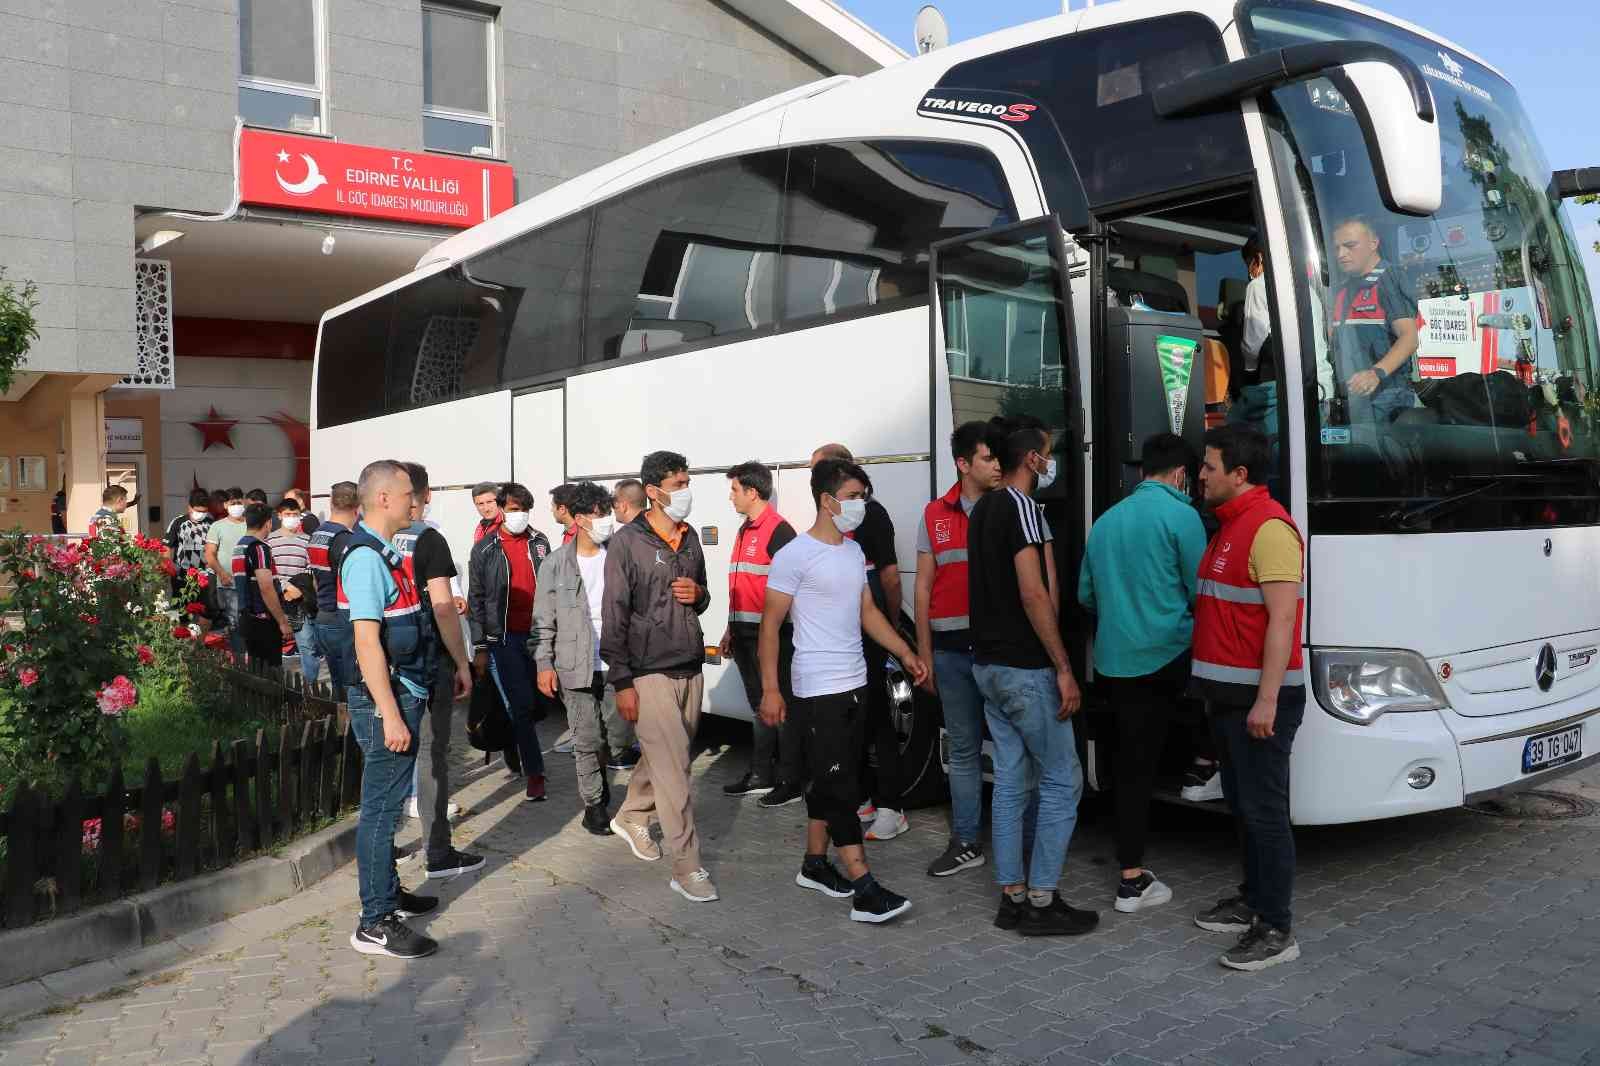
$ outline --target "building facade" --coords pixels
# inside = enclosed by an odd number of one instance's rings
[[[67,529],[81,532],[107,480],[128,482],[139,498],[127,521],[153,531],[177,512],[190,488],[261,487],[271,496],[307,484],[308,393],[316,324],[324,310],[407,271],[433,242],[511,204],[654,141],[768,95],[834,74],[861,74],[903,57],[895,47],[825,0],[399,0],[44,0],[0,5],[0,260],[7,282],[38,284],[40,336],[11,390],[0,398],[0,525],[48,531],[52,497],[64,490]]]

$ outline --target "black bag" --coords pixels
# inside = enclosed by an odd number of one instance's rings
[[[491,681],[474,683],[466,724],[469,743],[476,749],[487,752],[497,752],[506,750],[515,744],[510,720],[497,688]]]
[[[1487,375],[1465,373],[1439,381],[1421,394],[1423,402],[1437,413],[1440,423],[1460,425],[1492,425],[1505,428],[1524,428],[1534,413],[1528,388],[1510,373],[1495,372]]]

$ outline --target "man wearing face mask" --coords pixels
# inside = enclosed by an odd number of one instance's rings
[[[1171,900],[1171,890],[1142,865],[1148,828],[1150,796],[1170,720],[1188,684],[1199,563],[1207,543],[1202,522],[1187,493],[1189,471],[1198,459],[1182,437],[1162,432],[1143,442],[1142,454],[1143,482],[1095,522],[1088,537],[1078,588],[1079,603],[1095,617],[1094,660],[1098,688],[1115,710],[1118,738],[1115,774],[1116,838],[1121,880],[1113,907],[1128,914]]]
[[[315,639],[314,621],[316,609],[314,578],[309,569],[309,537],[304,533],[301,506],[292,495],[284,498],[276,508],[277,526],[266,540],[274,561],[274,574],[285,613],[294,632],[294,641],[304,677],[308,683],[316,681],[320,675],[322,662]]]
[[[244,489],[231,487],[226,490],[225,517],[214,522],[207,531],[205,554],[206,564],[217,584],[219,598],[227,619],[230,646],[236,658],[243,657],[245,650],[240,619],[239,590],[235,588],[231,567],[235,547],[246,532],[243,519],[246,506]]]
[[[531,529],[532,493],[523,485],[511,481],[503,486],[504,516],[499,528],[475,543],[469,561],[468,613],[474,645],[473,669],[478,682],[493,678],[512,721],[520,768],[526,779],[525,800],[542,803],[546,797],[545,769],[535,721],[544,714],[535,683],[535,673],[529,647],[538,570],[550,552],[549,542],[541,532]]]
[[[1027,936],[1074,935],[1090,932],[1098,923],[1098,914],[1068,906],[1056,891],[1076,821],[1083,780],[1070,719],[1080,708],[1081,696],[1059,629],[1053,554],[1045,538],[1042,511],[1032,496],[1055,479],[1049,431],[1018,419],[1001,443],[1002,487],[980,499],[969,518],[969,597],[973,638],[974,679],[983,698],[985,717],[994,746],[994,788],[991,836],[995,877],[1003,892],[994,925]],[[1031,854],[1024,864],[1022,823],[1037,789],[1037,817]]]
[[[167,528],[164,540],[178,573],[171,580],[174,596],[180,593],[187,579],[187,570],[206,567],[206,536],[213,521],[209,509],[210,495],[205,489],[197,488],[190,492],[187,510],[173,519]]]
[[[703,693],[704,635],[698,618],[710,604],[704,556],[697,533],[687,522],[693,503],[686,457],[662,450],[643,457],[640,479],[652,506],[614,534],[607,552],[600,656],[607,664],[620,716],[635,725],[642,753],[631,778],[627,796],[610,826],[642,861],[658,861],[664,852],[651,835],[650,823],[659,817],[665,848],[674,860],[670,888],[693,903],[719,899],[715,885],[701,863],[692,803],[690,748],[700,717]]]
[[[541,568],[535,597],[532,639],[540,691],[551,700],[562,697],[571,731],[578,790],[584,804],[583,827],[594,835],[611,835],[609,810],[610,790],[606,775],[607,751],[626,747],[631,730],[618,714],[613,690],[606,684],[607,665],[599,654],[605,587],[606,546],[616,528],[610,494],[591,481],[569,485],[565,500],[575,531],[573,539],[553,552]]]
[[[870,716],[864,742],[875,749],[876,755],[868,775],[869,759],[859,760],[864,772],[858,816],[867,825],[866,840],[885,841],[909,831],[909,821],[903,812],[898,733],[890,716],[886,678],[886,652],[868,636],[864,645],[868,674],[866,694]],[[880,612],[896,627],[903,602],[893,522],[880,502],[868,498],[861,523],[846,536],[862,547],[869,590]],[[855,462],[846,445],[828,442],[817,449],[810,458],[811,469],[825,458]]]
[[[867,584],[864,554],[860,545],[846,538],[864,520],[871,483],[864,470],[850,461],[823,459],[812,466],[811,490],[818,511],[813,526],[775,554],[767,584],[760,636],[762,683],[761,716],[769,728],[783,725],[790,705],[781,681],[780,628],[793,616],[795,650],[790,679],[795,704],[805,722],[806,756],[811,784],[806,794],[808,824],[805,851],[795,884],[835,899],[852,899],[851,920],[875,924],[892,920],[910,909],[910,902],[876,882],[866,862],[861,821],[854,812],[867,717],[867,687],[870,683],[863,643],[869,637],[895,654],[915,683],[924,683],[928,670],[877,607]],[[846,869],[843,875],[825,856],[830,840]]]

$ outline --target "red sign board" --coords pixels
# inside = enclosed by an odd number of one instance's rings
[[[508,164],[366,146],[258,129],[241,130],[238,165],[241,201],[318,212],[463,228],[474,225],[514,205],[513,172]]]
[[[1456,359],[1452,357],[1420,356],[1419,361],[1419,376],[1423,378],[1448,378],[1456,376]]]

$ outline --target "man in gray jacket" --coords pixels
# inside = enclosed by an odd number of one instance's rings
[[[601,649],[621,717],[635,725],[642,751],[625,799],[610,827],[627,842],[637,859],[659,861],[664,850],[652,838],[649,824],[659,816],[665,848],[673,857],[672,890],[694,903],[718,900],[715,885],[701,863],[693,813],[690,747],[699,721],[703,691],[704,637],[698,616],[709,606],[705,561],[698,536],[687,522],[692,502],[687,459],[673,452],[653,452],[643,458],[640,478],[651,507],[615,533],[606,556]]]
[[[626,748],[630,728],[619,717],[613,692],[606,683],[606,664],[599,655],[605,585],[606,545],[615,529],[611,496],[595,482],[583,481],[567,487],[566,500],[575,533],[574,538],[551,554],[540,567],[531,632],[539,691],[554,701],[560,691],[568,714],[579,793],[585,806],[582,826],[594,835],[613,835],[609,825],[609,785],[605,773],[608,741],[612,749]]]

